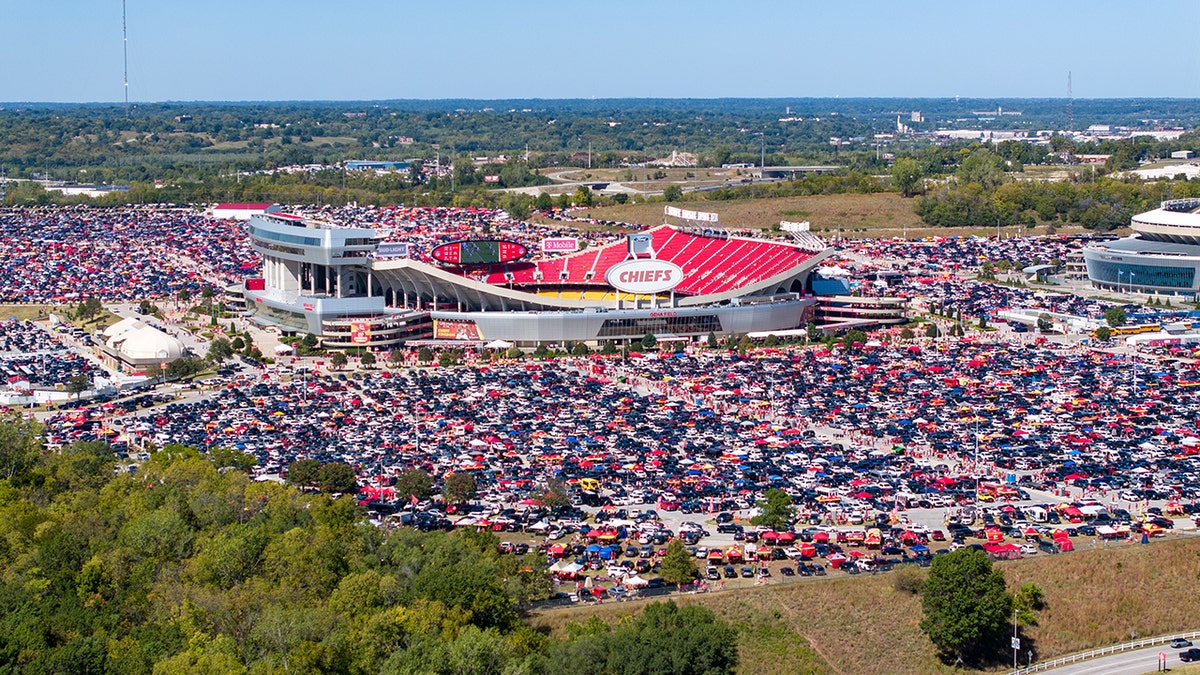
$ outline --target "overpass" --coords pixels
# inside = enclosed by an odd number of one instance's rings
[[[760,172],[760,177],[764,179],[793,179],[808,174],[815,174],[819,175],[825,173],[833,172],[843,168],[838,166],[818,165],[810,166],[763,166]]]

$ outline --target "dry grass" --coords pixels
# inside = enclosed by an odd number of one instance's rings
[[[6,320],[13,316],[19,320],[26,320],[31,321],[40,320],[46,318],[49,308],[45,305],[0,305],[0,320]]]
[[[735,229],[766,229],[782,221],[810,221],[814,231],[825,236],[841,235],[848,238],[907,237],[995,235],[995,227],[965,228],[935,228],[926,226],[914,212],[914,201],[892,193],[846,194],[728,201],[689,201],[676,204],[679,208],[718,213],[723,226]],[[589,209],[586,213],[595,218],[657,226],[663,222],[663,202],[642,203]],[[1064,234],[1083,231],[1077,227],[1059,227],[1057,231]],[[1044,234],[1045,227],[1023,229],[1026,234]],[[1015,236],[1018,228],[1011,226],[1002,229],[1004,236]]]
[[[921,616],[920,596],[892,590],[892,574],[875,577],[837,578],[675,599],[680,603],[700,602],[740,628],[741,672],[757,674],[801,672],[858,674],[885,673],[907,674],[952,672],[937,660],[934,649],[918,626]],[[1002,565],[1011,589],[1032,580],[1044,589],[1049,608],[1040,613],[1040,625],[1026,631],[1026,645],[1032,645],[1039,660],[1128,640],[1131,631],[1142,637],[1200,628],[1200,608],[1193,600],[1200,575],[1200,539],[1188,538],[1146,546],[1120,545],[1109,549],[1054,556],[1042,556]],[[594,615],[608,620],[637,611],[639,605],[615,604],[542,613],[531,622],[561,635],[567,621],[581,622]]]

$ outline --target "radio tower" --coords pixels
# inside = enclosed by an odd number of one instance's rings
[[[129,96],[127,44],[126,0],[122,0],[122,15],[123,37],[123,52],[124,74],[124,98],[125,114],[128,119],[129,115]]]
[[[1070,70],[1068,73],[1068,98],[1066,111],[1067,113],[1067,130],[1069,131],[1073,130],[1073,104],[1072,81],[1072,74]]]

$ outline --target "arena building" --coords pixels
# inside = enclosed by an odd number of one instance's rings
[[[648,332],[665,339],[768,332],[801,328],[814,319],[815,301],[808,283],[812,269],[831,252],[819,238],[797,228],[790,242],[733,236],[716,224],[716,216],[668,208],[666,214],[678,221],[628,236],[627,241],[530,262],[523,244],[495,239],[449,242],[418,258],[403,243],[384,242],[374,229],[342,227],[285,214],[256,214],[247,225],[252,246],[264,256],[263,276],[227,290],[227,297],[242,299],[254,322],[290,333],[310,332],[323,338],[326,346],[383,348],[422,340],[478,344],[502,339],[522,347],[543,343],[622,341],[642,338]]]
[[[1200,289],[1200,213],[1200,198],[1164,201],[1158,209],[1133,216],[1131,220],[1132,235],[1118,240],[1095,243],[1084,248],[1083,257],[1089,279],[1094,287],[1121,292],[1130,292],[1195,296]]]

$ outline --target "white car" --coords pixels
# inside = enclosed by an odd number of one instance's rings
[[[784,550],[786,556],[791,559],[797,559],[801,556],[801,552],[797,548],[793,547],[789,547]]]

